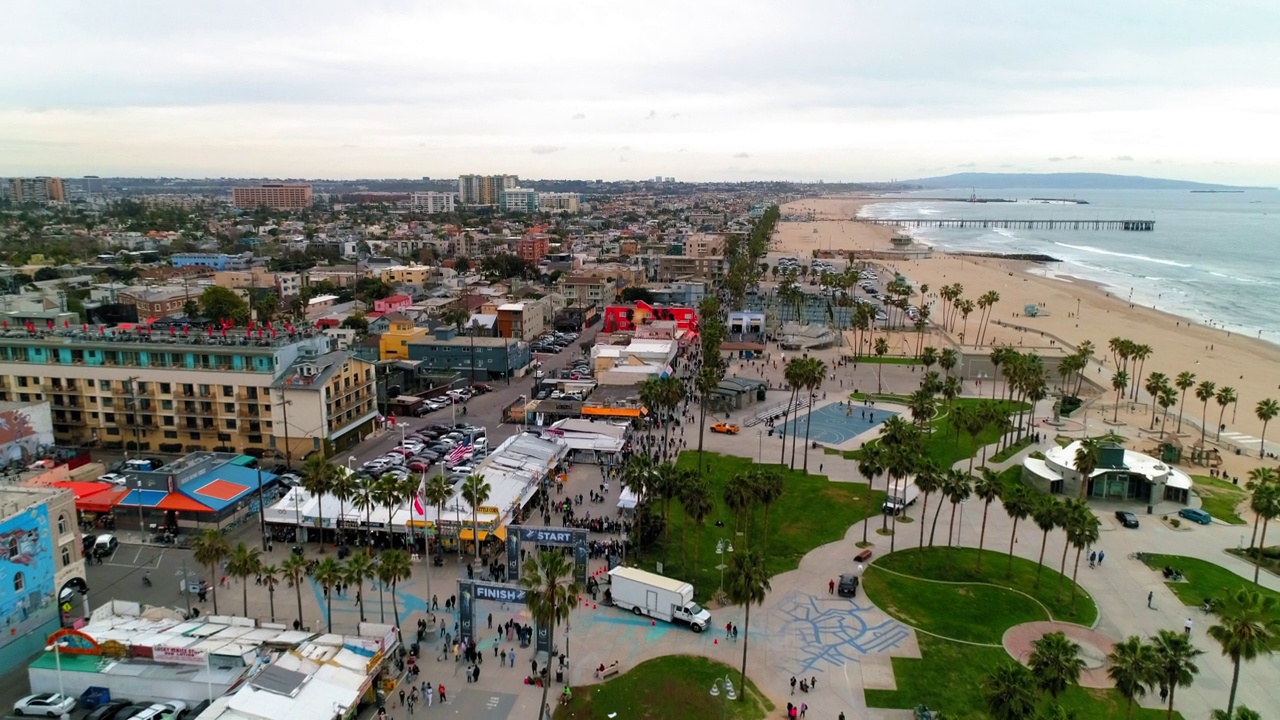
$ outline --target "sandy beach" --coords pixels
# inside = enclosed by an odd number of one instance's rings
[[[907,276],[914,285],[928,284],[932,293],[943,285],[959,282],[965,289],[964,296],[973,299],[991,289],[1000,294],[983,347],[999,344],[1039,346],[1053,336],[1073,346],[1090,339],[1098,349],[1095,358],[1114,368],[1107,346],[1109,339],[1117,336],[1150,346],[1154,350],[1143,366],[1143,381],[1152,372],[1163,372],[1172,380],[1181,371],[1192,371],[1197,378],[1236,388],[1239,409],[1227,406],[1223,420],[1229,430],[1258,437],[1263,429],[1253,410],[1258,400],[1280,396],[1280,347],[1268,342],[1194,324],[1180,317],[1130,303],[1089,282],[1065,276],[1043,277],[1032,273],[1052,269],[1052,265],[997,259],[976,258],[935,252],[932,258],[882,263]],[[810,257],[814,249],[834,251],[888,249],[894,229],[850,221],[859,208],[877,199],[864,197],[809,198],[781,206],[783,215],[814,212],[815,222],[780,222],[774,249],[803,258]],[[1185,416],[1200,420],[1202,405],[1189,390]],[[994,326],[996,320],[1026,326],[1029,334]],[[967,346],[973,346],[978,312],[970,316]],[[1216,427],[1219,408],[1212,400],[1209,404],[1209,427]],[[1028,305],[1040,305],[1041,316],[1027,318],[1022,310]],[[1269,442],[1280,436],[1280,421],[1268,427]],[[1110,374],[1095,378],[1106,387],[1110,385]],[[1146,402],[1146,392],[1139,393],[1139,402]],[[1257,455],[1257,442],[1247,449]],[[1171,418],[1177,414],[1176,404],[1171,410]]]

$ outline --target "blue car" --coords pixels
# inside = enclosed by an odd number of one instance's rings
[[[1212,518],[1205,510],[1190,508],[1184,508],[1179,511],[1178,515],[1181,517],[1206,526],[1212,522]]]

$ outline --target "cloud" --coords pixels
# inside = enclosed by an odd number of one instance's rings
[[[744,152],[738,152],[733,155],[734,158],[742,159],[746,159],[751,157],[750,153]]]
[[[972,168],[977,167],[977,162],[967,162],[960,164],[956,165],[957,168]]]
[[[1150,165],[1151,164],[1162,164],[1164,160],[1160,159],[1155,159],[1148,161]]]
[[[565,146],[541,145],[536,145],[531,148],[531,153],[539,155],[546,155],[555,153],[564,150]]]
[[[998,167],[1008,169],[1006,168],[1011,168],[1015,167],[1015,165],[1011,163],[1004,163],[1006,164],[1002,164]]]
[[[1076,161],[1085,159],[1081,156],[1077,155],[1073,155],[1068,157],[1067,156],[1066,160],[1071,161]]]
[[[647,116],[646,115],[645,120],[652,120],[656,118],[657,116],[656,110],[651,110]]]
[[[583,120],[587,118],[586,114],[582,113],[576,113],[570,118],[573,120]]]
[[[1065,159],[1059,156],[1055,156],[1047,158],[1048,162],[1061,162]]]
[[[1116,156],[1112,158],[1115,161],[1130,162],[1134,160],[1133,156],[1127,155],[1119,155],[1121,156]]]

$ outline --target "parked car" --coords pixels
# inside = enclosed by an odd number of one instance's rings
[[[150,704],[133,704],[121,709],[112,720],[131,720],[143,712],[149,709]]]
[[[126,485],[128,479],[124,475],[117,473],[107,473],[96,478],[98,481],[120,486]]]
[[[493,391],[493,387],[485,383],[476,383],[472,385],[472,389],[477,393],[487,393]]]
[[[1139,521],[1136,515],[1128,511],[1120,510],[1115,512],[1115,516],[1118,522],[1120,522],[1123,527],[1130,528],[1139,528]]]
[[[839,578],[837,589],[838,595],[842,597],[856,597],[860,581],[858,576],[851,574],[842,574]]]
[[[287,487],[295,487],[301,483],[301,476],[296,473],[286,472],[277,476],[277,481]]]
[[[56,693],[39,693],[24,697],[15,702],[13,708],[13,714],[17,716],[30,715],[52,717],[59,717],[64,713],[71,713],[77,707],[77,700],[73,697],[63,695]]]
[[[105,534],[96,536],[94,546],[94,553],[103,556],[108,556],[115,552],[119,546],[119,542],[116,537],[110,534]]]
[[[1184,508],[1179,510],[1178,515],[1181,517],[1203,525],[1207,525],[1212,523],[1212,516],[1202,509],[1190,508]]]
[[[134,720],[181,720],[186,714],[187,706],[184,702],[178,701],[170,701],[162,703],[155,703],[151,705],[144,711],[134,716]]]
[[[100,705],[87,715],[84,720],[112,720],[125,708],[131,705],[132,701],[125,699],[112,699]]]

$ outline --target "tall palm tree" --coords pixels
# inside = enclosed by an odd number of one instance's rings
[[[1236,390],[1229,386],[1224,386],[1219,388],[1215,394],[1215,401],[1220,407],[1219,421],[1215,439],[1220,439],[1224,415],[1226,406],[1233,404],[1237,399]]]
[[[325,557],[317,565],[313,573],[314,579],[324,587],[326,603],[326,616],[328,632],[332,633],[332,615],[331,604],[335,586],[344,581],[344,574],[342,564],[332,557]]]
[[[927,516],[928,503],[930,494],[941,490],[943,475],[936,461],[929,457],[922,457],[916,467],[915,483],[923,499],[921,512],[919,547],[922,551],[926,544],[924,538],[926,527],[924,520]],[[916,564],[919,569],[924,552],[917,552],[916,557]]]
[[[979,549],[976,567],[979,574],[981,570],[982,555],[985,539],[985,531],[989,508],[992,502],[1000,498],[1004,490],[1004,485],[998,473],[985,466],[980,468],[980,472],[973,485],[973,494],[983,501],[983,512],[981,524]]]
[[[952,469],[947,472],[947,477],[944,486],[948,501],[952,504],[949,522],[947,553],[949,557],[953,545],[952,541],[955,519],[956,509],[959,503],[966,501],[971,496],[973,477],[962,471]]]
[[[1187,390],[1195,386],[1195,373],[1188,371],[1182,371],[1176,377],[1174,384],[1180,392],[1181,396],[1179,403],[1178,423],[1176,432],[1180,433],[1181,429],[1186,396]]]
[[[810,426],[812,415],[812,405],[817,392],[821,387],[827,375],[827,367],[824,362],[816,358],[808,358],[805,363],[804,382],[804,387],[809,396],[810,411],[806,413],[806,429],[804,449],[803,472],[807,475],[807,458],[810,447]]]
[[[1034,503],[1031,510],[1032,519],[1042,532],[1042,545],[1039,555],[1035,585],[1037,589],[1040,580],[1044,556],[1047,545],[1047,533],[1060,526],[1061,508],[1062,504],[1049,496],[1039,496]]]
[[[366,621],[365,608],[365,600],[363,589],[365,581],[375,576],[376,572],[376,563],[370,556],[360,553],[355,553],[348,558],[343,567],[343,582],[354,585],[357,591],[357,598],[361,622]]]
[[[1156,423],[1158,399],[1163,389],[1169,382],[1167,376],[1159,372],[1153,372],[1147,378],[1143,387],[1148,393],[1152,400],[1152,414],[1150,428],[1154,429]]]
[[[755,478],[751,470],[733,474],[726,482],[723,491],[723,499],[726,506],[733,514],[735,535],[743,529],[743,519],[748,510],[752,508],[756,498],[754,487]],[[748,531],[743,531],[749,542],[749,535]]]
[[[225,537],[215,529],[206,529],[193,543],[193,556],[196,562],[207,567],[209,571],[214,615],[218,615],[217,590],[220,581],[220,576],[217,572],[217,567],[231,554],[231,547]]]
[[[401,625],[398,612],[397,588],[399,582],[410,579],[412,568],[409,555],[405,550],[396,548],[383,551],[380,555],[376,570],[376,576],[382,584],[390,587],[393,603],[393,616],[398,632]]]
[[[1008,358],[1010,353],[1014,351],[1006,347],[997,347],[990,352],[989,359],[993,366],[992,389],[992,399],[996,399],[996,384],[995,379],[999,374],[999,368]]]
[[[1207,403],[1215,397],[1216,383],[1206,380],[1200,382],[1195,391],[1195,397],[1203,403],[1202,416],[1202,445],[1207,439]]]
[[[364,527],[366,554],[370,554],[372,545],[371,512],[373,507],[377,505],[376,492],[375,488],[377,480],[368,476],[362,476],[351,499],[353,507],[358,513],[363,512],[366,518]]]
[[[635,549],[636,555],[636,562],[639,563],[643,544],[643,513],[640,505],[648,501],[656,476],[656,467],[650,458],[640,455],[632,455],[624,465],[621,480],[623,485],[631,491],[637,498],[635,535],[636,539]]]
[[[281,579],[281,568],[274,564],[261,565],[258,572],[262,579],[263,584],[267,589],[269,594],[270,622],[275,623],[274,596],[275,590]]]
[[[710,486],[705,477],[696,476],[681,488],[681,504],[688,519],[693,522],[695,535],[693,573],[696,577],[699,568],[700,552],[700,531],[702,527],[714,508],[711,496]]]
[[[478,508],[490,499],[492,488],[483,475],[473,474],[465,478],[461,487],[462,496],[470,505],[473,524],[473,536],[474,558],[478,563],[480,539],[478,524]]]
[[[863,521],[864,530],[863,535],[863,544],[867,543],[869,520],[873,511],[872,504],[872,488],[874,484],[875,477],[884,472],[884,455],[881,443],[875,442],[866,445],[858,451],[857,468],[860,475],[867,480],[867,508],[866,513],[867,519]]]
[[[1275,469],[1269,468],[1256,468],[1249,471],[1245,487],[1249,492],[1254,493],[1261,485],[1277,482],[1280,478]],[[1255,548],[1258,532],[1263,515],[1257,511],[1263,506],[1262,502],[1257,504],[1251,496],[1251,509],[1255,514],[1255,521],[1253,525],[1249,547],[1251,552]]]
[[[950,373],[957,365],[959,358],[958,354],[954,348],[944,348],[939,355],[939,367],[943,370],[946,377],[950,377]]]
[[[877,338],[873,347],[876,357],[882,359],[889,351],[890,347],[888,341],[884,338]],[[882,383],[882,374],[883,362],[877,362],[877,394],[883,392]]]
[[[1262,720],[1261,714],[1242,705],[1236,708],[1234,714],[1228,715],[1222,710],[1214,710],[1211,715],[1211,720]]]
[[[761,605],[771,587],[763,556],[755,551],[734,552],[729,563],[729,576],[726,591],[730,600],[736,604],[744,604],[744,624],[742,665],[739,687],[744,689],[739,695],[739,701],[745,700],[745,678],[748,645],[750,633],[750,611],[752,605]]]
[[[1116,393],[1116,402],[1113,417],[1113,422],[1118,422],[1118,414],[1124,393],[1129,384],[1129,377],[1126,371],[1121,370],[1116,372],[1113,376],[1111,384]]]
[[[661,512],[663,520],[663,562],[667,561],[669,552],[670,510],[671,501],[676,497],[679,484],[683,479],[685,471],[670,462],[664,462],[656,468],[654,491],[655,497],[661,501],[662,505]]]
[[[377,504],[387,510],[387,519],[386,530],[388,547],[392,546],[394,540],[393,519],[395,509],[404,502],[404,485],[398,475],[391,473],[386,473],[377,479],[372,492],[373,497]]]
[[[1262,423],[1262,431],[1260,439],[1260,458],[1266,458],[1265,443],[1265,436],[1269,422],[1277,417],[1280,413],[1280,402],[1272,398],[1267,398],[1259,401],[1255,407],[1255,412],[1256,416]]]
[[[792,442],[793,448],[791,465],[794,466],[794,450],[796,430],[798,418],[797,398],[804,382],[804,365],[801,358],[794,358],[784,366],[784,379],[791,390],[791,397],[787,408],[792,417]],[[782,451],[780,464],[786,464],[786,413],[784,413],[784,422],[780,430],[782,441]]]
[[[1076,549],[1076,554],[1072,578],[1071,601],[1073,608],[1076,595],[1078,571],[1082,551],[1098,542],[1100,535],[1100,521],[1092,512],[1086,504],[1074,501],[1080,503],[1071,509],[1071,518],[1066,527],[1068,545]]]
[[[1010,541],[1008,563],[1006,571],[1006,577],[1011,577],[1014,546],[1016,542],[1016,536],[1018,521],[1027,519],[1031,515],[1035,506],[1036,500],[1023,485],[1015,485],[1001,495],[1002,504],[1006,513],[1013,521]]]
[[[291,587],[295,589],[297,604],[297,621],[304,625],[301,595],[301,587],[307,575],[307,561],[304,556],[300,554],[290,553],[282,562],[280,568],[283,576]]]
[[[1152,646],[1145,644],[1139,636],[1131,636],[1125,640],[1114,645],[1112,652],[1107,655],[1107,674],[1123,697],[1127,700],[1126,718],[1131,718],[1135,700],[1144,697],[1149,687],[1157,682],[1156,673],[1156,656]]]
[[[1262,521],[1262,528],[1257,553],[1253,558],[1255,565],[1254,583],[1258,585],[1259,573],[1262,562],[1261,554],[1265,547],[1265,539],[1270,521],[1280,516],[1280,483],[1274,482],[1269,482],[1260,485],[1253,490],[1250,502],[1251,508]]]
[[[1169,689],[1167,711],[1167,719],[1172,719],[1175,696],[1177,687],[1189,687],[1198,673],[1198,667],[1193,660],[1203,652],[1192,646],[1189,635],[1165,629],[1160,631],[1150,640],[1156,657],[1156,674],[1162,684]]]
[[[555,625],[568,621],[582,588],[574,577],[573,563],[562,553],[555,551],[543,551],[534,555],[534,562],[524,564],[519,583],[526,591],[526,603],[533,618],[538,627],[547,629],[550,646],[554,647]],[[547,704],[548,683],[544,683],[539,714],[550,711]]]
[[[1080,646],[1066,637],[1064,633],[1059,631],[1046,634],[1039,639],[1033,642],[1033,648],[1028,659],[1028,663],[1039,687],[1050,694],[1055,699],[1071,685],[1077,684],[1086,664],[1080,656]]]
[[[785,485],[779,472],[775,470],[758,470],[753,487],[756,503],[764,507],[763,539],[760,548],[762,554],[767,556],[770,514],[771,505],[781,498],[785,490]]]
[[[240,581],[242,585],[243,617],[249,617],[247,609],[247,577],[256,576],[261,566],[261,551],[256,548],[249,547],[242,541],[235,546],[227,560],[227,568],[228,574]]]
[[[1132,351],[1132,356],[1136,363],[1136,372],[1130,375],[1135,381],[1141,378],[1145,364],[1145,360],[1154,352],[1150,345],[1143,344],[1134,344]],[[1136,402],[1138,391],[1136,381],[1133,390],[1133,398]]]
[[[1101,453],[1098,441],[1092,438],[1086,438],[1080,442],[1080,446],[1074,454],[1074,461],[1075,469],[1080,476],[1080,487],[1077,499],[1083,500],[1087,494],[1090,480],[1101,461]]]
[[[1029,669],[1017,662],[1005,662],[1000,665],[982,681],[981,688],[987,710],[995,720],[1025,720],[1034,714],[1036,706],[1036,680]]]
[[[308,458],[304,464],[300,485],[310,494],[317,499],[317,506],[319,525],[319,541],[321,554],[325,553],[323,503],[323,496],[331,493],[333,482],[336,475],[333,468],[322,454],[316,454]]]
[[[329,491],[340,503],[339,517],[335,522],[335,526],[339,545],[345,545],[345,533],[343,529],[343,522],[345,518],[345,506],[355,498],[359,492],[360,484],[358,477],[344,467],[335,467]]]
[[[1242,661],[1251,661],[1262,655],[1268,655],[1274,652],[1280,635],[1280,601],[1273,595],[1264,595],[1258,591],[1242,587],[1227,598],[1221,599],[1214,611],[1218,618],[1218,623],[1208,628],[1207,634],[1221,646],[1222,653],[1232,661],[1233,673],[1226,714],[1230,718],[1234,709]]]

